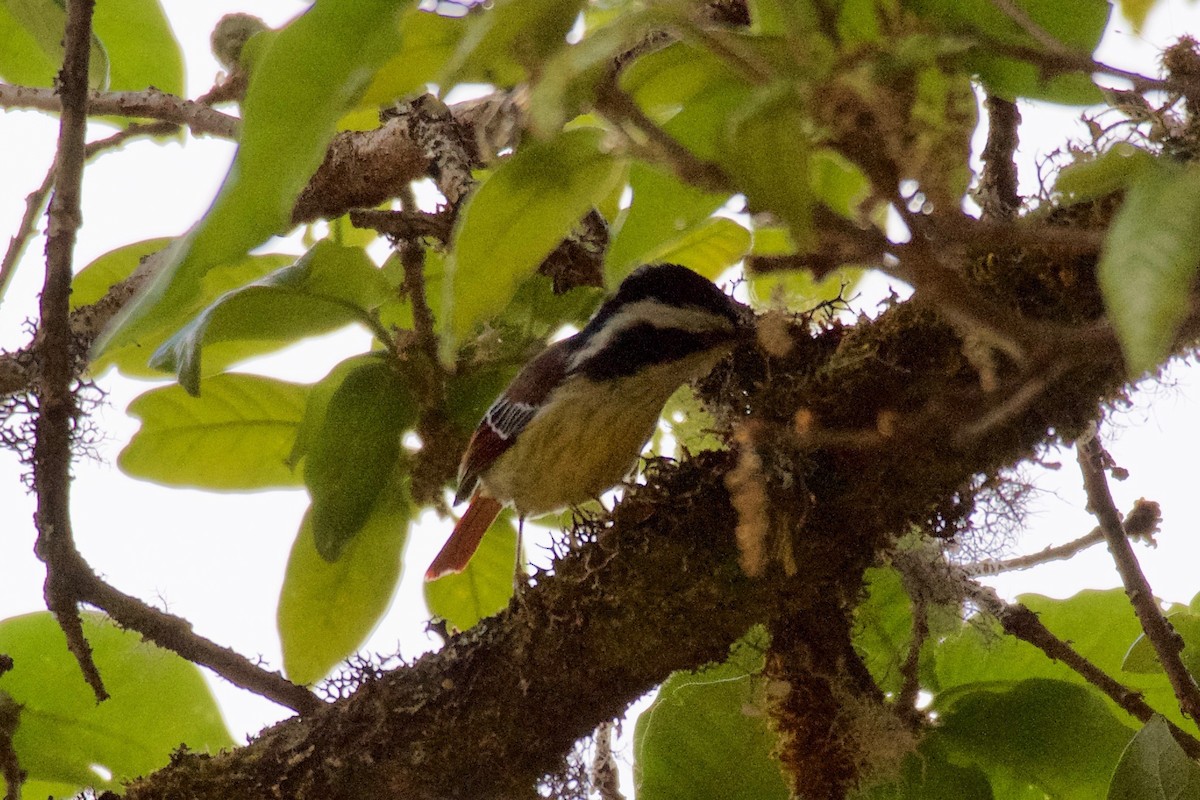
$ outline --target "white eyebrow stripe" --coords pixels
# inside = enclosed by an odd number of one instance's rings
[[[662,329],[677,329],[695,333],[703,333],[713,331],[733,331],[733,323],[725,317],[698,306],[672,306],[656,300],[640,300],[622,307],[586,345],[572,356],[568,371],[573,371],[623,332],[639,325],[649,325]]]

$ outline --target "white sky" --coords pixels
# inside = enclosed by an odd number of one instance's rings
[[[126,478],[115,467],[115,456],[137,427],[123,408],[150,385],[109,377],[102,382],[110,398],[95,420],[108,437],[100,446],[100,460],[78,463],[73,494],[73,514],[79,547],[95,568],[117,587],[190,619],[199,633],[277,668],[282,662],[273,619],[286,558],[307,499],[302,491],[223,495],[160,487]],[[1157,550],[1137,550],[1159,596],[1185,602],[1200,589],[1196,568],[1200,547],[1200,493],[1196,489],[1195,457],[1200,444],[1200,369],[1179,367],[1169,373],[1174,385],[1141,393],[1134,408],[1120,416],[1108,433],[1108,447],[1132,477],[1112,488],[1122,511],[1143,495],[1162,503],[1165,519]],[[189,138],[184,145],[140,142],[98,159],[84,174],[84,223],[75,256],[80,267],[117,246],[152,237],[181,234],[204,212],[225,173],[234,148],[228,141]],[[33,557],[33,501],[19,481],[22,468],[11,454],[0,450],[0,618],[42,609],[43,566]],[[26,194],[39,185],[53,157],[57,120],[38,113],[0,111],[0,244],[16,230]],[[438,644],[426,631],[420,576],[450,528],[430,514],[408,548],[407,559],[419,568],[407,571],[392,608],[364,649],[411,657]],[[208,35],[222,12],[249,10],[276,26],[304,8],[291,0],[248,0],[243,4],[164,0],[164,7],[185,50],[190,98],[208,89],[218,69],[208,50]],[[1036,475],[1042,492],[1020,552],[1070,540],[1091,530],[1072,453],[1065,453],[1061,471]],[[1152,72],[1158,46],[1185,32],[1200,34],[1200,11],[1177,1],[1155,14],[1141,37],[1117,17],[1099,56],[1116,65]],[[1065,597],[1083,587],[1113,587],[1120,583],[1102,547],[1069,562],[995,580],[1005,595],[1031,591]],[[316,380],[341,358],[366,346],[366,334],[350,333],[308,342],[254,370],[298,381]],[[0,349],[24,345],[23,321],[33,317],[42,277],[42,238],[35,239],[0,309]],[[1084,137],[1077,110],[1024,108],[1021,156],[1026,193],[1032,193],[1033,160],[1062,144],[1066,135]],[[272,704],[214,678],[213,684],[235,737],[251,733],[289,714]],[[295,243],[278,250],[300,253]],[[111,132],[97,127],[91,139]]]

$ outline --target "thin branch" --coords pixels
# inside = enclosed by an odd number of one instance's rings
[[[1104,541],[1106,537],[1099,526],[1089,533],[1063,545],[1049,546],[1038,552],[1008,559],[988,559],[964,565],[963,568],[967,575],[974,577],[1028,569],[1054,561],[1070,559],[1080,552]],[[1129,538],[1151,538],[1161,519],[1161,511],[1158,503],[1140,498],[1125,518],[1122,527]]]
[[[651,120],[631,97],[612,83],[602,86],[598,92],[595,109],[624,132],[634,147],[641,146],[643,138],[660,160],[664,160],[682,180],[700,188],[716,192],[732,192],[733,188],[729,179],[718,166],[700,159]]]
[[[64,559],[66,576],[70,579],[80,602],[85,602],[105,612],[119,625],[137,632],[154,643],[212,671],[232,684],[302,714],[309,713],[322,706],[323,702],[307,689],[292,683],[277,673],[266,670],[234,651],[195,633],[189,621],[152,607],[135,597],[122,593],[98,577],[78,553],[73,551]]]
[[[111,92],[91,91],[85,95],[86,113],[93,116],[117,116],[152,119],[184,125],[195,135],[213,135],[229,139],[237,138],[240,127],[240,120],[196,102],[154,89],[147,89],[142,91]],[[31,87],[0,83],[0,108],[24,108],[55,112],[63,111],[63,98],[53,89]]]
[[[36,222],[42,211],[46,198],[54,184],[57,165],[52,164],[39,188],[27,196],[25,213],[18,229],[11,239],[0,266],[0,302],[2,302],[9,283],[30,239],[36,231]],[[119,146],[129,139],[143,135],[165,135],[179,128],[175,123],[160,122],[147,124],[134,124],[104,139],[89,143],[85,149],[85,159],[89,159],[106,150]]]
[[[350,222],[357,227],[373,230],[382,235],[396,239],[413,240],[427,237],[435,239],[444,244],[448,243],[453,230],[453,220],[449,214],[442,212],[379,210],[356,210],[350,212]]]
[[[913,603],[912,610],[911,638],[905,660],[900,669],[902,680],[901,688],[896,697],[895,704],[898,711],[907,721],[913,722],[922,717],[916,706],[920,689],[920,681],[919,668],[921,651],[929,635],[928,601],[924,593],[918,591],[910,594]]]
[[[1077,442],[1077,459],[1082,473],[1090,511],[1094,514],[1105,537],[1128,596],[1147,638],[1151,642],[1159,661],[1171,684],[1183,712],[1194,719],[1200,719],[1200,687],[1183,664],[1180,655],[1185,643],[1161,612],[1149,583],[1142,572],[1122,525],[1122,521],[1109,490],[1105,469],[1111,465],[1111,458],[1102,446],[1096,434],[1092,432]]]
[[[26,197],[26,208],[18,229],[10,239],[8,247],[0,264],[0,302],[2,302],[15,271],[24,253],[29,240],[36,232],[38,220],[43,210],[47,198],[54,183],[56,169],[52,163],[41,185]]]
[[[968,580],[966,584],[969,598],[983,611],[996,618],[1007,633],[1040,649],[1049,657],[1064,664],[1107,695],[1121,708],[1145,724],[1157,712],[1145,702],[1140,692],[1121,684],[1045,627],[1036,614],[1022,604],[1009,604],[1000,599],[993,589]],[[1175,739],[1191,758],[1200,758],[1200,741],[1167,720]]]
[[[1037,23],[1021,8],[1012,0],[992,0],[993,4],[998,8],[1039,44],[1047,50],[1058,55],[1066,55],[1086,57],[1083,53],[1073,50],[1052,35]]]
[[[74,587],[60,567],[63,558],[75,550],[70,515],[70,491],[73,430],[79,410],[72,389],[78,355],[71,336],[69,305],[73,250],[77,231],[81,224],[80,196],[85,152],[87,81],[94,0],[70,0],[67,5],[64,63],[59,76],[62,110],[56,158],[57,168],[56,188],[50,203],[46,256],[46,276],[40,303],[39,355],[42,369],[36,389],[38,411],[34,447],[34,483],[37,500],[36,522],[39,534],[35,551],[47,567],[44,589],[45,600],[66,637],[68,646],[98,701],[109,697],[82,631]]]
[[[595,749],[592,771],[592,785],[601,800],[626,800],[620,789],[618,766],[612,748],[612,737],[614,724],[611,720],[597,727],[594,737]]]

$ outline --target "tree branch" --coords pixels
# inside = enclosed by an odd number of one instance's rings
[[[1051,659],[1062,662],[1104,693],[1120,707],[1143,723],[1148,722],[1156,712],[1143,699],[1139,692],[1118,682],[1047,629],[1036,614],[1023,605],[1004,603],[993,590],[967,580],[968,597],[986,613],[996,618],[1007,633],[1040,649]],[[1173,737],[1191,758],[1200,758],[1200,741],[1168,721]]]
[[[213,135],[225,138],[237,138],[241,120],[194,101],[188,100],[152,88],[140,91],[112,92],[92,91],[85,94],[86,114],[94,116],[118,116],[152,119],[184,125],[195,135]],[[0,83],[0,108],[23,108],[54,112],[63,111],[65,99],[54,90]]]
[[[1200,719],[1200,687],[1181,661],[1180,654],[1186,644],[1163,615],[1151,588],[1142,571],[1130,544],[1108,487],[1105,471],[1111,464],[1111,458],[1101,445],[1094,429],[1077,442],[1077,459],[1083,476],[1089,509],[1097,518],[1128,596],[1145,634],[1152,645],[1160,663],[1174,690],[1183,712],[1194,719]]]
[[[34,486],[37,498],[37,555],[48,567],[43,591],[48,609],[54,614],[83,675],[99,701],[109,697],[83,634],[74,587],[61,568],[62,559],[74,550],[70,513],[70,495],[73,430],[79,409],[71,386],[76,374],[79,353],[74,347],[68,318],[73,251],[77,229],[81,226],[80,194],[85,153],[87,82],[94,0],[68,0],[64,62],[59,78],[62,112],[56,157],[57,169],[56,189],[50,203],[46,259],[46,276],[40,303],[39,355],[41,371],[36,387],[37,409],[34,450]]]

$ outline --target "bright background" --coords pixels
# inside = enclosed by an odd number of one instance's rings
[[[151,385],[107,375],[99,382],[108,395],[94,420],[104,436],[96,458],[76,463],[72,513],[78,546],[93,567],[116,587],[191,620],[197,632],[277,669],[282,665],[274,612],[289,549],[308,499],[302,491],[223,494],[165,488],[127,478],[115,466],[116,455],[138,427],[123,411],[130,400]],[[1164,599],[1186,602],[1199,590],[1200,492],[1195,465],[1200,449],[1200,368],[1176,364],[1160,382],[1135,395],[1133,406],[1114,415],[1104,432],[1106,445],[1131,477],[1112,488],[1123,513],[1141,495],[1162,503],[1165,518],[1156,549],[1137,548],[1155,593]],[[100,157],[86,169],[83,186],[84,225],[76,249],[77,270],[108,250],[142,239],[182,234],[207,208],[232,159],[234,144],[209,137],[162,144],[140,141]],[[11,452],[0,451],[0,619],[42,609],[43,566],[34,558],[33,499],[19,479],[26,469]],[[53,157],[58,121],[42,113],[3,110],[0,114],[0,242],[14,232],[24,210],[24,196],[40,184]],[[438,645],[440,639],[427,632],[421,575],[451,526],[428,513],[410,536],[403,579],[390,610],[363,650],[411,658]],[[1038,486],[1024,535],[995,556],[1029,552],[1079,537],[1092,529],[1072,451],[1046,456],[1063,464],[1060,470],[1028,469],[1025,475]],[[186,58],[189,98],[208,90],[219,69],[208,49],[208,36],[222,13],[246,10],[278,26],[305,8],[294,0],[247,0],[242,4],[162,0]],[[1175,0],[1153,13],[1140,36],[1116,13],[1097,57],[1106,63],[1155,75],[1159,49],[1184,33],[1200,34],[1200,8]],[[1105,549],[1100,546],[1069,561],[992,579],[1006,597],[1032,591],[1064,598],[1085,587],[1104,588],[1120,585]],[[1025,195],[1037,194],[1035,165],[1070,140],[1086,140],[1079,110],[1022,104],[1020,164]],[[299,381],[315,381],[344,356],[366,348],[367,334],[351,331],[308,341],[270,358],[245,364],[238,369]],[[27,321],[35,319],[45,239],[35,238],[0,308],[0,348],[14,349],[28,343]],[[242,738],[291,713],[209,675],[233,735]],[[868,311],[888,290],[883,279],[867,282],[861,303]],[[303,249],[295,239],[273,242],[266,250],[299,254]],[[89,139],[107,136],[112,129],[93,125]]]

